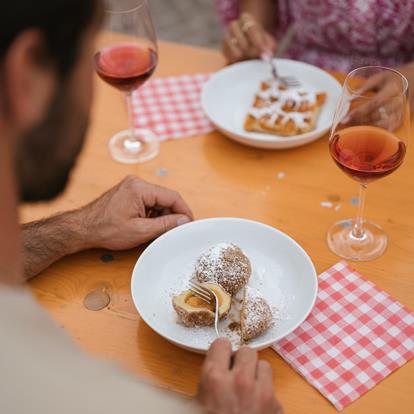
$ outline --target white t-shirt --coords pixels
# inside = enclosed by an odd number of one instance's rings
[[[200,413],[205,412],[196,402],[184,399],[145,384],[112,364],[97,360],[81,352],[66,333],[56,325],[38,304],[27,290],[0,287],[0,414],[81,414],[162,413],[175,414]]]

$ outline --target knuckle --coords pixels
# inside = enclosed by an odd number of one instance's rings
[[[141,220],[139,227],[140,229],[140,233],[142,233],[144,235],[148,235],[152,233],[153,231],[153,227],[152,220]]]
[[[235,375],[234,379],[235,385],[239,390],[242,394],[247,395],[251,392],[253,387],[253,383],[252,379],[248,377],[247,373],[243,370],[239,370]]]
[[[231,342],[228,339],[224,337],[221,337],[217,339],[214,341],[215,346],[216,345],[227,345]]]
[[[161,226],[163,233],[167,232],[169,229],[169,224],[168,220],[166,216],[162,216],[160,217],[161,221]]]
[[[132,182],[138,178],[135,175],[129,174],[125,177],[124,181],[127,182]]]
[[[231,343],[230,342],[227,338],[222,337],[217,339],[216,339],[211,346],[212,351],[213,350],[216,349],[223,350],[223,351],[231,347]]]
[[[172,196],[176,199],[181,199],[181,196],[179,192],[175,190],[171,190],[171,192]]]
[[[244,346],[239,349],[238,353],[246,357],[252,358],[257,357],[257,352],[251,348],[247,346]]]
[[[223,376],[222,372],[215,366],[213,366],[207,371],[206,376],[207,386],[214,386],[221,383]]]
[[[137,177],[133,175],[129,175],[125,178],[124,182],[128,188],[134,188],[138,187],[139,183],[140,183],[140,179]]]

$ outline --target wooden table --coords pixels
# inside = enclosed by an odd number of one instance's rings
[[[98,196],[128,174],[135,174],[147,180],[179,190],[192,207],[197,218],[224,216],[244,217],[264,222],[285,232],[298,241],[310,255],[319,273],[340,260],[327,249],[324,233],[335,220],[355,216],[356,208],[347,201],[357,194],[357,186],[336,167],[328,154],[326,138],[301,148],[282,151],[267,151],[245,147],[229,140],[217,132],[203,136],[162,143],[160,157],[142,165],[122,165],[111,160],[106,145],[110,136],[126,126],[126,116],[121,94],[96,78],[96,95],[91,116],[92,122],[85,147],[66,194],[49,205],[26,206],[23,210],[23,220],[39,218],[61,210],[78,207]],[[131,271],[142,249],[114,253],[114,261],[105,263],[100,260],[103,251],[88,251],[66,258],[48,269],[30,283],[40,302],[85,350],[119,362],[137,374],[158,385],[187,395],[194,393],[203,357],[177,348],[156,334],[141,320],[134,307],[130,294]],[[389,236],[390,246],[384,257],[372,262],[354,264],[357,270],[410,308],[414,309],[414,196],[413,189],[414,165],[411,152],[398,172],[372,185],[368,192],[366,214],[384,227]],[[345,410],[348,414],[412,413],[414,405],[414,361],[411,361]],[[261,358],[268,360],[274,368],[275,387],[287,413],[335,413],[333,406],[281,359],[276,353],[269,349],[261,352]],[[156,76],[215,71],[225,63],[218,52],[162,42],[160,53],[161,60]],[[83,307],[84,295],[105,282],[110,288],[112,300],[108,308],[97,312],[89,311]],[[340,211],[321,207],[320,203],[331,194],[339,194],[343,201]],[[155,175],[160,166],[166,168],[169,173],[162,177]],[[285,172],[284,179],[277,179],[277,173]]]

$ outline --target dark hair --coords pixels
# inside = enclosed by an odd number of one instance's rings
[[[77,59],[81,38],[85,30],[96,18],[99,0],[7,0],[0,13],[0,64],[12,42],[23,31],[29,29],[38,29],[44,34],[46,45],[45,58],[55,66],[59,76],[63,78],[72,68]]]

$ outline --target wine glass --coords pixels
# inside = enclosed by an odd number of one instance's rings
[[[380,226],[363,218],[366,190],[369,183],[392,173],[402,164],[407,148],[410,130],[410,111],[408,97],[408,80],[396,70],[377,66],[368,66],[355,69],[349,73],[343,86],[341,98],[336,110],[329,143],[330,154],[335,162],[342,171],[360,184],[359,207],[356,219],[343,220],[336,223],[328,230],[327,241],[330,248],[336,254],[349,260],[360,261],[372,260],[380,256],[385,250],[388,243],[386,235]]]
[[[101,79],[125,93],[128,115],[129,129],[118,132],[110,140],[108,146],[112,158],[119,162],[128,164],[139,163],[152,159],[159,153],[159,142],[156,136],[151,130],[135,128],[134,123],[132,100],[132,93],[150,77],[156,68],[157,60],[157,47],[156,36],[148,5],[146,0],[113,0],[105,2],[104,30],[105,30],[103,46],[94,56],[95,69]]]

